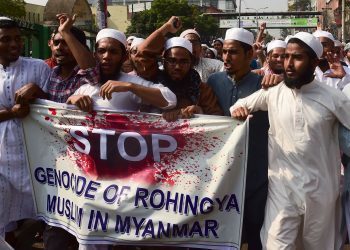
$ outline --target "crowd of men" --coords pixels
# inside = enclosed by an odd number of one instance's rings
[[[103,29],[97,34],[94,53],[88,49],[84,32],[73,26],[75,18],[64,14],[57,14],[59,25],[53,32],[48,44],[52,51],[52,57],[44,61],[37,59],[21,57],[22,43],[20,28],[16,22],[6,17],[0,17],[0,194],[0,236],[16,247],[16,242],[12,234],[21,220],[35,217],[22,129],[22,119],[30,113],[29,105],[36,97],[56,102],[72,104],[86,112],[92,111],[96,106],[122,111],[136,111],[161,113],[166,121],[170,122],[182,118],[190,118],[195,114],[222,115],[244,120],[249,118],[249,145],[242,241],[248,244],[248,249],[341,249],[347,240],[346,229],[350,229],[350,166],[346,167],[350,151],[350,44],[343,45],[328,32],[319,29],[313,33],[300,32],[283,40],[274,40],[263,46],[261,35],[266,27],[262,26],[256,40],[251,32],[242,28],[227,29],[225,39],[217,38],[211,48],[202,44],[200,35],[196,29],[181,30],[181,20],[177,17],[172,17],[162,26],[145,39],[136,37],[126,38],[124,33],[114,29]],[[46,225],[43,235],[45,249],[110,249],[113,246],[77,244],[75,237],[61,228]],[[342,191],[340,181],[341,173],[341,155],[345,174]],[[182,31],[178,37],[166,37]]]

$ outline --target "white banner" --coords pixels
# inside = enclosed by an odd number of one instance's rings
[[[31,105],[31,113],[24,121],[25,136],[37,212],[38,217],[52,225],[62,227],[76,236],[79,242],[89,244],[171,245],[215,249],[239,249],[243,216],[248,128],[247,122],[239,125],[232,118],[215,116],[203,116],[169,123],[163,120],[160,115],[140,113],[116,113],[101,111],[90,113],[69,109],[63,104],[58,106],[50,102]]]

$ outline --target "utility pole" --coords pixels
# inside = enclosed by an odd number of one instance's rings
[[[240,29],[241,25],[241,0],[239,2],[239,16],[238,20],[239,22],[238,26]]]
[[[344,43],[346,42],[345,33],[345,0],[342,0],[342,10],[341,14],[342,22],[342,26],[341,31],[342,29],[341,33],[342,31],[342,42]]]
[[[256,12],[256,19],[257,31],[259,31],[258,16],[258,14],[259,10],[267,9],[269,7],[265,7],[261,8],[257,8],[259,9],[252,8],[245,8],[248,10],[255,10]]]

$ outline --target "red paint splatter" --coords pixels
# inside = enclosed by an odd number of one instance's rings
[[[47,109],[52,113],[50,114],[55,116],[57,114],[56,109],[52,108]]]

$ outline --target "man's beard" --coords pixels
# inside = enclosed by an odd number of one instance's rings
[[[295,78],[288,78],[287,74],[284,71],[284,82],[286,86],[292,89],[296,89],[294,88],[300,89],[302,86],[307,84],[311,82],[314,78],[314,71],[309,69],[313,67],[306,67],[305,70],[299,77]]]

